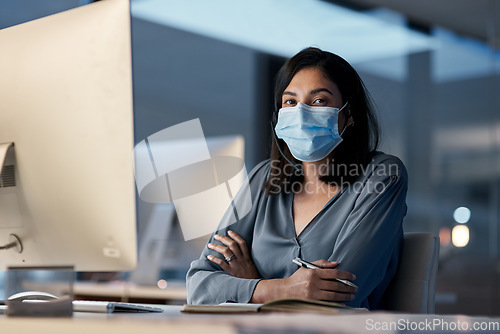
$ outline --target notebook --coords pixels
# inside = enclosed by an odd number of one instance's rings
[[[78,312],[108,313],[120,313],[127,312],[131,313],[136,312],[154,312],[159,313],[164,311],[161,308],[129,303],[119,302],[95,301],[88,301],[75,300],[73,303],[73,311]]]
[[[278,299],[262,304],[240,303],[225,303],[214,305],[184,305],[184,306],[181,312],[192,313],[235,313],[258,312],[306,312],[329,313],[363,312],[369,311],[364,308],[352,308],[340,303],[320,301],[304,299],[290,299]]]

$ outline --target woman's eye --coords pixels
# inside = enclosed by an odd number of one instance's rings
[[[295,100],[287,100],[282,103],[282,104],[288,106],[296,104]]]
[[[316,104],[325,104],[326,102],[326,100],[318,98],[319,99],[315,99],[313,103]]]

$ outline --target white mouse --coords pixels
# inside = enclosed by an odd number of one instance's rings
[[[47,301],[55,299],[59,298],[58,297],[49,293],[38,291],[25,291],[27,292],[22,292],[11,295],[8,299],[10,301],[17,301],[34,300]]]

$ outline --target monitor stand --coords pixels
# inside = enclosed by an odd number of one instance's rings
[[[24,266],[22,267],[8,267],[6,274],[6,296],[8,296],[6,303],[7,307],[6,314],[8,316],[38,317],[42,316],[55,317],[69,317],[73,315],[72,299],[73,301],[74,266],[44,266],[28,267]]]

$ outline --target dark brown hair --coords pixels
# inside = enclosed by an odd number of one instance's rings
[[[275,126],[278,112],[282,104],[282,95],[296,73],[305,68],[316,68],[321,70],[329,80],[336,84],[341,94],[343,103],[348,102],[346,116],[352,116],[354,124],[346,129],[342,136],[343,140],[329,155],[329,167],[327,173],[319,178],[320,180],[331,185],[339,185],[343,186],[351,184],[358,179],[361,168],[367,165],[378,146],[380,134],[378,122],[375,115],[372,101],[359,75],[349,63],[335,54],[311,47],[303,50],[288,60],[278,72],[275,83],[273,121]],[[271,138],[271,170],[268,180],[264,186],[268,194],[276,194],[281,192],[295,191],[294,186],[303,182],[303,176],[301,170],[296,168],[287,161],[278,150],[277,143],[278,142],[284,155],[291,161],[300,166],[301,162],[293,157],[284,140]]]

